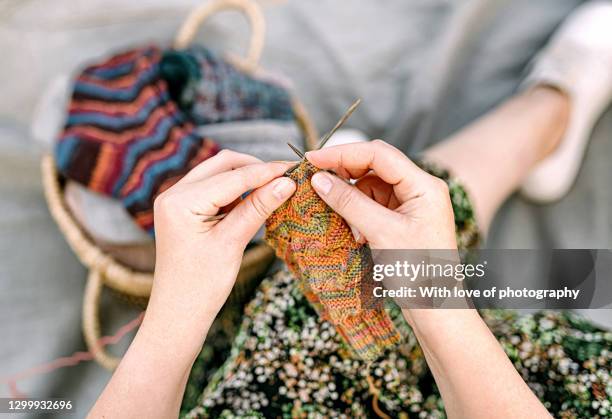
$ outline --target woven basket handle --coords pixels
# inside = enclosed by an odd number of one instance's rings
[[[187,18],[180,29],[174,43],[174,47],[178,49],[186,48],[193,40],[201,24],[210,16],[220,11],[230,9],[237,9],[248,17],[251,27],[251,36],[250,43],[246,58],[240,58],[231,56],[233,62],[244,71],[252,74],[258,66],[259,60],[263,49],[265,36],[265,20],[260,6],[252,0],[214,0],[203,4],[194,9]]]
[[[99,316],[100,297],[102,289],[104,285],[101,274],[96,269],[90,269],[85,290],[82,317],[82,323],[83,331],[86,343],[94,358],[100,365],[111,371],[115,369],[121,359],[110,355],[100,343],[101,334]]]

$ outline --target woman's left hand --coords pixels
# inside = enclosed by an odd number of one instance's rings
[[[222,151],[217,155],[200,164],[173,186],[158,196],[154,206],[156,241],[156,262],[154,283],[146,321],[155,317],[161,325],[184,331],[186,339],[195,338],[197,346],[201,345],[210,324],[227,299],[234,284],[245,248],[269,215],[294,193],[296,186],[292,180],[282,176],[293,164],[282,162],[264,163],[254,157],[230,151]],[[221,212],[228,212],[227,216],[219,221],[204,221]],[[252,191],[246,198],[240,199],[247,191]]]
[[[229,151],[224,151],[197,166],[177,183],[156,198],[154,208],[156,239],[156,263],[152,293],[143,323],[109,383],[89,414],[90,418],[107,417],[118,418],[127,417],[165,418],[177,416],[189,374],[214,318],[225,302],[234,284],[245,248],[267,217],[293,194],[296,186],[293,181],[283,175],[292,163],[263,163],[254,157]],[[222,211],[229,213],[222,221],[204,221]],[[247,191],[252,191],[245,199],[240,199]]]

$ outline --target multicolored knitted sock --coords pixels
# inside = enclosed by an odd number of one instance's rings
[[[173,184],[197,164],[215,154],[219,149],[214,142],[197,134],[191,121],[194,117],[202,123],[270,117],[291,118],[292,112],[287,91],[244,75],[201,47],[183,52],[167,51],[151,46],[125,52],[85,69],[76,79],[64,129],[58,140],[55,151],[57,165],[61,173],[97,192],[120,199],[137,224],[153,234],[153,202],[156,196]],[[189,89],[196,92],[194,99],[198,105],[193,116],[181,110],[171,96],[184,96]]]
[[[361,300],[363,280],[372,269],[372,260],[368,245],[361,245],[356,242],[346,222],[319,198],[310,183],[311,176],[319,170],[305,160],[288,174],[298,185],[292,198],[275,211],[266,223],[266,241],[275,249],[278,256],[285,260],[289,268],[300,281],[302,291],[322,317],[334,324],[358,357],[372,361],[391,345],[398,343],[401,337],[388,313],[383,307],[375,309],[363,309]]]
[[[195,135],[193,126],[170,98],[167,83],[161,78],[159,69],[162,52],[158,47],[147,47],[118,54],[103,62],[86,68],[76,79],[64,129],[55,147],[56,163],[61,173],[97,192],[120,199],[137,224],[149,232],[153,233],[153,201],[156,196],[175,182],[194,166],[216,153],[219,149],[211,140]]]
[[[294,119],[290,96],[287,90],[279,85],[244,74],[222,59],[215,53],[201,46],[192,46],[185,50],[177,51],[173,50],[164,52],[161,69],[164,78],[168,81],[172,97],[197,125],[231,121],[267,119],[290,121]]]

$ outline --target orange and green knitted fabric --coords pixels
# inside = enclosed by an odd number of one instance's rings
[[[288,267],[300,282],[300,286],[305,295],[321,316],[333,323],[358,357],[368,360],[376,359],[386,348],[399,342],[401,337],[386,309],[362,309],[362,286],[368,282],[363,280],[373,267],[370,251],[367,245],[361,245],[356,242],[347,223],[319,197],[311,186],[310,179],[318,169],[305,160],[287,175],[297,183],[296,193],[268,219],[266,225],[266,240],[276,251],[277,256],[283,259]]]

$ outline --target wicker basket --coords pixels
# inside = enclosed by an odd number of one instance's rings
[[[82,324],[85,341],[95,360],[107,369],[112,370],[117,366],[120,359],[108,353],[99,342],[101,335],[100,331],[99,306],[101,291],[106,286],[129,300],[145,305],[150,294],[154,275],[149,272],[138,272],[117,261],[110,255],[99,248],[75,219],[64,199],[64,179],[58,174],[53,156],[48,154],[43,157],[41,164],[43,185],[48,207],[61,232],[78,258],[89,270],[82,311]],[[264,42],[265,23],[260,7],[251,0],[216,0],[204,4],[192,11],[182,26],[174,43],[175,48],[183,48],[190,44],[202,22],[211,15],[224,9],[237,9],[248,17],[252,31],[250,46],[246,58],[229,56],[228,60],[245,72],[252,73],[258,69],[258,64]],[[230,303],[243,301],[253,279],[263,275],[274,258],[273,250],[261,242],[252,246],[245,252],[236,284],[230,296]],[[305,137],[304,149],[312,149],[317,141],[317,133],[305,109],[297,99],[293,98],[293,108],[297,123]]]

